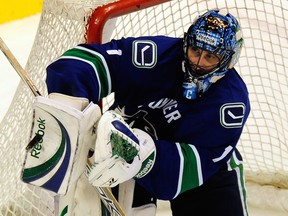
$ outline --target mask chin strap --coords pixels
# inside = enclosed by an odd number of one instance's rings
[[[199,77],[192,76],[190,72],[186,70],[188,70],[185,65],[185,62],[183,61],[182,67],[186,76],[182,86],[184,88],[183,95],[186,99],[193,100],[199,97],[200,97],[208,90],[212,83],[214,83],[220,79],[225,76],[226,71],[217,72],[210,72],[209,74]]]

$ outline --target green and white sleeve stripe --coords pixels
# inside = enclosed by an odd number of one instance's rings
[[[228,170],[235,170],[237,174],[238,181],[239,191],[241,197],[243,209],[244,215],[247,216],[248,214],[247,200],[246,187],[244,174],[243,161],[238,159],[234,151],[231,158],[227,163],[228,163]]]
[[[60,58],[61,59],[71,59],[78,60],[84,62],[88,64],[92,67],[95,72],[99,88],[99,94],[98,99],[102,98],[110,94],[111,92],[111,79],[109,69],[105,59],[101,54],[97,52],[84,47],[78,46],[77,46],[73,48],[64,53]]]
[[[178,181],[178,188],[174,198],[179,194],[187,190],[198,186],[203,184],[202,168],[201,165],[200,157],[197,150],[194,145],[182,143],[176,143],[180,159],[180,169]]]

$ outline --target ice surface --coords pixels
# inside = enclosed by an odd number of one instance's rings
[[[14,21],[6,23],[0,25],[0,36],[5,43],[11,51],[23,68],[24,68],[29,56],[30,51],[32,47],[35,36],[40,18],[40,14],[36,14],[38,15],[31,16],[24,19]],[[6,113],[10,105],[12,99],[19,83],[20,79],[18,75],[7,59],[1,51],[0,54],[0,121],[2,120]]]

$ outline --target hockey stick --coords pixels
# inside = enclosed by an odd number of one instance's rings
[[[39,96],[41,95],[39,91],[38,91],[36,87],[33,83],[31,79],[29,77],[27,73],[21,66],[4,42],[0,36],[0,48],[1,50],[4,54],[8,60],[20,77],[24,82],[30,88],[32,92],[35,96]]]
[[[0,48],[8,60],[20,77],[24,82],[30,89],[34,95],[35,96],[41,96],[40,92],[39,91],[30,78],[27,73],[22,67],[17,60],[10,50],[6,45],[0,36]],[[109,188],[107,188],[93,187],[96,189],[101,200],[111,214],[112,215],[121,216],[125,216],[125,214],[122,208],[114,196]],[[55,213],[63,215],[68,211],[67,209],[69,205],[73,205],[73,199],[68,199],[64,196],[63,200],[70,204],[65,205],[63,209],[59,212],[56,209]],[[71,188],[71,193],[75,194],[74,193],[77,182]],[[57,203],[61,202],[61,200],[60,196],[56,196],[56,201]],[[87,158],[87,166],[89,169],[91,165],[88,159]],[[37,140],[33,142],[35,143],[36,142],[37,144]]]

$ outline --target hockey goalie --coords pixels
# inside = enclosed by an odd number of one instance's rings
[[[110,187],[119,203],[123,206],[127,215],[156,215],[156,199],[170,200],[172,213],[176,216],[183,215],[183,211],[195,215],[210,215],[212,208],[214,215],[229,216],[248,216],[242,158],[236,146],[250,111],[250,105],[246,86],[234,67],[239,57],[243,41],[240,25],[234,16],[229,13],[216,10],[211,10],[198,17],[192,24],[182,38],[174,38],[163,36],[146,36],[135,38],[130,37],[112,41],[105,44],[81,44],[67,51],[47,67],[47,83],[49,98],[37,98],[34,104],[35,115],[32,135],[38,134],[38,142],[32,146],[27,157],[24,172],[24,181],[36,183],[57,193],[65,193],[70,184],[77,180],[85,168],[86,159],[89,149],[93,149],[92,163],[86,169],[89,183],[96,187]],[[114,102],[103,115],[96,103],[113,92]]]

